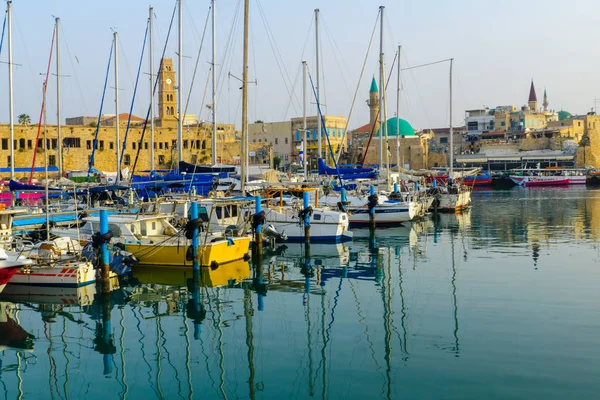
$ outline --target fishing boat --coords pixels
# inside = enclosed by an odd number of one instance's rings
[[[166,214],[147,215],[139,214],[109,215],[109,230],[112,234],[111,244],[120,243],[125,250],[133,254],[141,264],[165,267],[172,266],[192,266],[191,247],[189,239],[169,221],[174,216]],[[198,259],[200,266],[210,266],[214,268],[227,263],[246,258],[249,250],[250,238],[246,236],[234,236],[218,232],[210,233],[207,229],[208,225],[202,225],[199,237]],[[82,242],[86,243],[92,239],[92,235],[99,231],[100,217],[86,217],[78,233],[76,228],[58,229],[51,230],[55,235],[76,238],[78,234]],[[206,211],[201,210],[200,219],[206,224],[210,221]]]
[[[516,185],[529,187],[534,186],[553,186],[579,184],[586,184],[587,177],[585,169],[559,168],[553,167],[542,169],[517,169],[511,170],[512,174],[508,176]]]
[[[300,199],[292,200],[288,197],[288,204],[283,199],[283,193],[287,190],[283,188],[275,188],[271,187],[264,190],[265,196],[274,198],[278,200],[276,204],[265,202],[265,221],[274,228],[281,238],[285,234],[285,241],[300,242],[305,240],[304,225],[304,213],[308,217],[310,225],[310,243],[327,242],[339,242],[352,240],[353,233],[348,230],[349,224],[349,216],[346,212],[339,210],[337,204],[335,209],[328,207],[319,207],[317,189],[311,188],[303,188],[295,189],[293,193],[300,194],[304,192],[313,193],[314,202],[315,206],[304,209]]]

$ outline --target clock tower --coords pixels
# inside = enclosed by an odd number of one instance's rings
[[[159,118],[161,122],[175,122],[177,119],[177,97],[175,87],[175,73],[173,70],[173,63],[171,58],[164,58],[162,61],[162,70],[159,79]]]

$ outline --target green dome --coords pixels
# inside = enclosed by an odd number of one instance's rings
[[[409,122],[403,119],[399,119],[400,122],[399,127],[399,133],[402,137],[403,134],[406,137],[412,137],[416,136],[415,131]],[[396,133],[397,133],[396,129],[398,121],[398,117],[393,117],[388,119],[386,124],[387,132],[388,137],[396,137]],[[376,135],[379,136],[379,130]]]
[[[572,117],[572,114],[567,111],[564,111],[562,110],[558,112],[558,117],[560,122],[561,121]]]

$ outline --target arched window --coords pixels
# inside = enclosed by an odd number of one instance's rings
[[[201,145],[202,150],[205,150],[206,148],[206,142],[204,139],[202,142],[202,147]]]
[[[174,108],[175,107],[171,107],[171,114],[174,115],[175,115]]]
[[[170,115],[170,109],[168,106],[166,109],[166,114],[169,115]]]

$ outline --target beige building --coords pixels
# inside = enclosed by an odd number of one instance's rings
[[[248,137],[249,143],[256,144],[259,148],[263,143],[271,147],[272,158],[279,158],[281,166],[289,165],[292,161],[292,148],[291,121],[285,121],[281,122],[257,122],[248,125]]]
[[[163,63],[163,74],[159,81],[159,106],[154,143],[150,143],[150,126],[144,127],[143,119],[136,117],[136,123],[130,127],[123,154],[121,167],[132,169],[137,157],[136,171],[151,169],[150,156],[150,147],[153,146],[155,153],[155,169],[167,169],[175,166],[178,158],[178,145],[182,146],[184,161],[195,163],[210,163],[212,128],[211,124],[197,122],[186,124],[183,131],[183,141],[180,145],[177,139],[177,106],[175,92],[175,73],[172,69],[172,61],[166,58]],[[88,169],[97,128],[89,125],[97,122],[97,117],[76,117],[67,119],[69,124],[61,127],[63,172]],[[35,155],[35,167],[45,167],[44,146],[48,149],[47,153],[49,166],[58,167],[58,138],[56,125],[47,126],[46,144],[41,137],[36,144],[37,126],[23,125],[15,125],[14,133],[15,168],[31,168]],[[114,120],[110,123],[109,115],[98,129],[98,136],[93,168],[97,170],[111,172],[116,170],[116,132]],[[241,151],[239,136],[233,124],[217,124],[217,154],[219,163],[232,163],[239,162]],[[10,134],[8,125],[0,125],[0,165],[11,166],[9,139]],[[127,122],[126,114],[120,114],[120,129],[118,141],[122,144],[126,133],[122,126]],[[29,177],[29,173],[15,173],[17,178]],[[1,178],[9,178],[8,173]],[[36,174],[38,178],[44,174]]]
[[[345,117],[324,115],[324,126],[321,135],[322,152],[321,157],[328,162],[332,159],[329,145],[336,156],[340,148],[344,149],[346,139],[344,134],[347,126],[347,121]],[[317,168],[318,138],[317,116],[309,116],[307,120],[306,137],[307,135],[307,149],[305,149],[309,162],[309,168]],[[292,146],[293,154],[297,156],[303,142],[303,117],[291,118]]]

